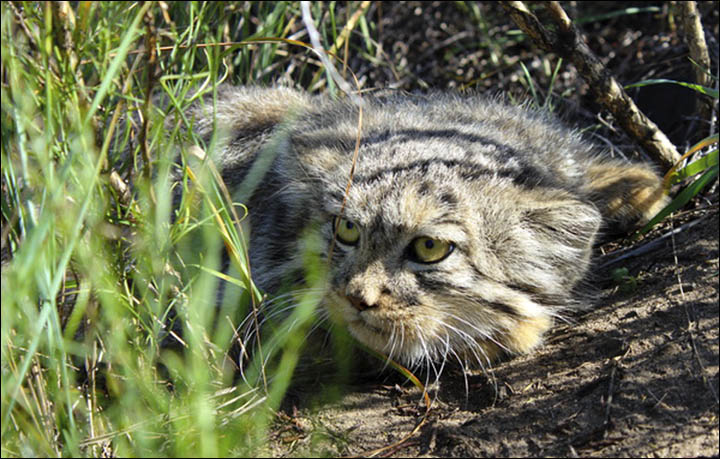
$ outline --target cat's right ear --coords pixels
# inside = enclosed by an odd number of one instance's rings
[[[289,117],[308,108],[311,102],[308,94],[285,87],[239,87],[223,85],[218,88],[215,103],[211,93],[195,103],[187,113],[187,117],[193,124],[194,131],[204,139],[214,132],[219,132],[230,137],[228,144],[238,140],[253,140],[272,131]]]
[[[216,98],[210,93],[194,103],[184,116],[191,124],[198,143],[204,148],[222,174],[225,184],[230,188],[234,188],[244,181],[250,172],[255,168],[253,175],[259,182],[287,141],[287,134],[281,127],[290,122],[310,107],[311,96],[287,87],[237,87],[222,84],[217,90]]]

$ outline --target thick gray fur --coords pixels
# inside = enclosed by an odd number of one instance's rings
[[[346,194],[359,128],[359,108],[352,103],[281,88],[220,87],[216,112],[209,103],[199,103],[188,113],[198,134],[207,141],[216,134],[215,151],[211,153],[226,183],[249,208],[251,269],[257,286],[273,294],[286,284],[306,288],[307,251],[326,261],[332,252],[327,281],[322,284],[322,307],[364,344],[411,364],[452,357],[485,365],[500,352],[529,352],[564,309],[580,305],[575,299],[578,283],[587,275],[593,244],[600,229],[624,230],[649,219],[666,201],[659,179],[649,166],[613,159],[547,114],[477,95],[434,93],[423,95],[364,96],[360,140],[352,184]],[[413,253],[413,245],[421,236],[449,244],[453,249],[439,262],[423,263]],[[355,225],[360,237],[355,245],[332,240],[338,215]]]

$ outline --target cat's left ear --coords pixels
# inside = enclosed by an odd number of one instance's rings
[[[204,98],[195,102],[186,112],[186,118],[194,121],[193,130],[200,136],[209,134],[216,130],[228,131],[235,139],[252,140],[272,130],[294,113],[307,109],[310,105],[310,96],[294,89],[280,86],[272,87],[239,86],[221,85],[217,90],[217,96],[214,104],[211,92],[207,94]]]

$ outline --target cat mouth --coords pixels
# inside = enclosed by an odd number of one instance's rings
[[[401,360],[411,359],[418,354],[425,354],[418,342],[415,331],[402,320],[384,317],[377,311],[373,309],[360,310],[354,307],[350,301],[341,293],[331,291],[326,299],[325,306],[333,320],[343,325],[356,340],[376,351]]]
[[[332,292],[329,299],[328,309],[331,309],[331,317],[338,319],[348,326],[351,330],[356,327],[361,327],[380,336],[385,336],[389,335],[392,329],[391,323],[387,328],[372,322],[377,322],[377,319],[371,322],[369,316],[371,312],[364,310],[360,310],[354,307],[349,299],[345,295],[336,292]],[[334,317],[338,315],[341,317]]]
[[[366,345],[378,351],[383,351],[387,347],[388,343],[392,336],[393,330],[399,328],[397,325],[393,325],[390,321],[375,317],[371,317],[373,313],[369,310],[359,310],[353,306],[349,299],[341,293],[330,291],[326,300],[325,306],[333,320],[345,326],[354,338]]]

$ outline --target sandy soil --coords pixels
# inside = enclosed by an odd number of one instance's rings
[[[498,363],[489,374],[469,375],[467,382],[458,369],[447,368],[438,386],[430,390],[434,400],[428,413],[420,391],[392,369],[349,387],[331,403],[306,402],[325,387],[322,382],[299,391],[277,422],[271,454],[275,456],[301,456],[309,453],[334,456],[447,457],[522,456],[718,456],[718,215],[716,206],[700,221],[697,214],[692,217],[695,225],[656,243],[651,252],[619,261],[598,269],[596,281],[602,293],[594,308],[570,317],[571,323],[558,325],[538,352]],[[609,280],[612,269],[627,268],[631,278],[619,285]],[[667,224],[635,248],[673,229]],[[624,252],[617,251],[599,258],[600,265]],[[680,227],[684,222],[676,220],[671,226]]]

